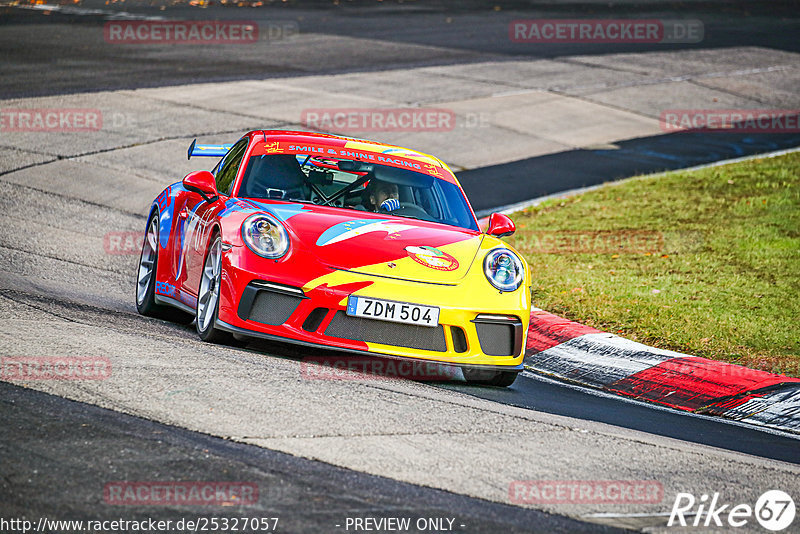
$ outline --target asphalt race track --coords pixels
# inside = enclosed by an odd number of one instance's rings
[[[488,9],[480,2],[464,2],[456,9],[437,2],[391,3],[354,2],[338,9],[327,3],[254,9],[214,6],[201,10],[178,4],[162,11],[137,2],[111,4],[90,0],[71,9],[0,6],[0,108],[95,107],[114,118],[100,133],[0,132],[0,356],[71,356],[109,358],[112,371],[109,380],[0,382],[0,519],[171,519],[207,517],[280,517],[277,532],[348,532],[347,518],[451,518],[456,532],[685,532],[665,525],[677,493],[720,494],[725,503],[754,503],[765,490],[778,489],[800,496],[800,436],[668,410],[523,373],[509,389],[468,387],[464,382],[422,383],[370,375],[354,380],[309,380],[303,358],[338,354],[258,341],[220,347],[199,341],[193,328],[137,315],[133,290],[138,250],[109,248],[109,232],[133,237],[144,227],[147,205],[162,188],[196,167],[184,157],[190,139],[229,143],[249,128],[302,128],[299,111],[308,107],[403,106],[449,107],[461,119],[480,109],[491,113],[491,123],[480,129],[457,127],[452,133],[390,132],[371,136],[431,152],[452,164],[478,212],[540,196],[629,176],[799,146],[799,134],[674,134],[659,130],[657,101],[667,107],[800,108],[800,19],[792,2],[683,2],[679,17],[704,20],[706,39],[699,43],[659,45],[551,45],[533,48],[508,41],[508,22],[518,18],[581,18],[594,16],[677,18],[670,2],[550,3],[531,11],[520,1]],[[260,47],[103,46],[102,25],[121,10],[134,16],[246,19],[265,27],[277,22],[296,23],[297,36]],[[260,498],[251,506],[119,506],[104,499],[104,487],[116,481],[188,481],[246,481],[258,486]],[[519,480],[651,481],[664,489],[658,502],[511,502],[509,488]],[[527,116],[549,114],[544,124],[524,123]],[[753,519],[742,531],[764,532]]]
[[[496,2],[489,7],[482,1],[393,3],[365,1],[344,3],[338,8],[325,1],[297,2],[302,8],[277,6],[246,10],[231,8],[197,10],[181,2],[169,3],[170,9],[162,13],[150,6],[159,4],[135,0],[115,3],[111,9],[104,0],[85,0],[78,11],[52,11],[44,23],[41,10],[4,9],[3,18],[6,27],[0,39],[0,55],[14,76],[4,76],[0,83],[0,95],[7,97],[29,96],[188,83],[369,70],[487,60],[502,61],[520,57],[559,58],[581,54],[638,53],[653,51],[759,46],[798,52],[796,2],[781,0],[766,2],[709,1],[689,2],[677,9],[671,2],[654,1],[588,2],[542,2],[533,10],[526,1]],[[193,47],[174,47],[168,51],[158,51],[146,46],[121,51],[102,47],[102,28],[108,11],[185,20],[214,18],[255,21],[261,28],[294,22],[300,34],[315,34],[314,39],[269,40],[270,53],[259,55],[260,48],[233,53],[232,46],[209,48],[198,54]],[[692,44],[604,44],[588,47],[577,44],[547,44],[535,47],[509,41],[507,27],[510,20],[544,18],[584,18],[589,17],[702,19],[706,28],[703,42]]]
[[[5,464],[43,466],[32,479],[25,481],[12,477],[3,477],[4,515],[36,517],[67,517],[78,520],[114,520],[121,514],[112,507],[104,506],[102,495],[96,491],[97,482],[107,475],[107,466],[113,466],[116,477],[121,480],[146,480],[155,473],[166,480],[231,480],[256,482],[260,490],[260,498],[256,507],[228,507],[221,516],[232,517],[245,513],[251,517],[279,517],[280,531],[314,533],[325,529],[334,530],[344,517],[360,514],[378,517],[402,516],[413,518],[454,518],[456,529],[470,532],[551,533],[590,532],[598,529],[577,521],[528,509],[490,502],[365,474],[258,447],[240,444],[160,424],[2,383],[2,403],[7,407],[0,414],[3,428],[20,436],[14,444],[4,441],[0,446]],[[154,510],[140,507],[130,509],[130,513],[161,520],[175,519],[177,510],[161,507]],[[199,515],[188,506],[183,512],[190,517]],[[600,529],[603,533],[620,531],[611,527]],[[309,502],[313,502],[313,512],[308,514]],[[56,439],[60,447],[49,446]]]

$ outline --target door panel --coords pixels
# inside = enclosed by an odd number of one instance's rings
[[[187,228],[184,245],[185,251],[186,275],[184,285],[184,289],[196,296],[198,295],[200,281],[205,258],[206,248],[216,216],[225,205],[221,202],[209,203],[201,200],[187,215]]]
[[[181,273],[182,277],[180,281],[184,290],[197,298],[205,259],[206,249],[217,214],[225,207],[222,199],[212,203],[204,201],[199,194],[190,192],[185,208],[184,229],[181,253],[183,267]],[[244,155],[248,146],[248,138],[243,138],[234,145],[220,163],[216,171],[218,194],[227,196],[239,171]]]

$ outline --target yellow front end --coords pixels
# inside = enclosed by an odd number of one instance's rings
[[[439,325],[434,333],[431,327],[411,326],[409,336],[416,332],[419,339],[398,341],[398,336],[385,336],[382,343],[370,338],[370,329],[377,333],[389,328],[402,332],[403,327],[387,326],[380,320],[344,317],[348,297],[338,302],[342,309],[334,319],[353,325],[363,330],[359,336],[372,352],[401,357],[406,357],[457,364],[461,366],[521,368],[530,313],[530,270],[522,255],[517,254],[524,266],[525,271],[522,284],[515,291],[501,292],[490,284],[483,270],[483,261],[488,252],[497,248],[506,248],[516,253],[511,247],[493,236],[482,235],[469,240],[437,247],[442,251],[456,257],[464,258],[464,251],[470,249],[471,266],[463,277],[451,283],[420,281],[430,278],[430,268],[404,257],[388,264],[375,264],[352,270],[338,270],[312,281],[302,288],[307,294],[321,287],[332,287],[368,281],[369,285],[352,293],[352,295],[436,307],[440,308]],[[355,334],[344,326],[338,329],[322,328],[326,336],[354,339]],[[476,252],[476,239],[480,242]]]

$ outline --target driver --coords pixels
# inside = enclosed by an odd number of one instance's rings
[[[381,209],[390,212],[400,208],[398,185],[372,178],[369,183],[366,189],[367,196],[369,201],[367,207],[369,210],[377,212]]]

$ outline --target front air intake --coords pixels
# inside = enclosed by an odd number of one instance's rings
[[[353,317],[347,315],[342,311],[338,311],[325,331],[325,335],[340,338],[424,350],[443,352],[447,351],[443,326],[428,327]]]
[[[272,326],[281,325],[287,321],[300,303],[307,298],[301,289],[264,281],[253,281],[244,289],[237,313],[240,318]]]
[[[516,356],[520,354],[522,347],[522,338],[523,326],[518,317],[512,316],[481,314],[471,321],[475,324],[481,349],[484,354],[491,356]]]

